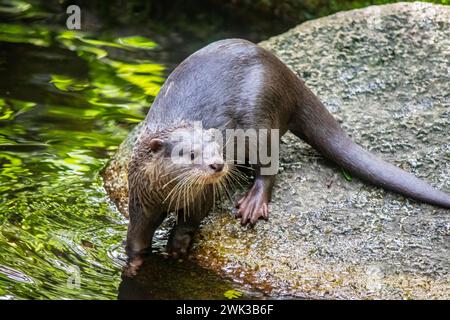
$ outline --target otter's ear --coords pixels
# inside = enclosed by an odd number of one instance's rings
[[[161,150],[164,144],[164,141],[162,139],[156,138],[152,138],[149,143],[151,150],[155,152]]]

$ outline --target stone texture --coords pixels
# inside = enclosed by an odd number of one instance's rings
[[[288,295],[309,298],[443,298],[450,299],[450,211],[419,203],[355,180],[347,181],[338,168],[293,135],[287,134],[283,139],[280,171],[270,209],[270,221],[258,223],[254,229],[242,228],[232,216],[230,204],[224,204],[224,212],[213,212],[206,220],[194,243],[191,258],[202,266],[276,296]],[[450,192],[450,7],[420,3],[401,3],[344,12],[305,23],[260,44],[273,52],[308,83],[356,142],[384,159],[405,169],[445,191]],[[131,134],[104,172],[106,188],[121,211],[126,214],[126,164],[135,135]]]

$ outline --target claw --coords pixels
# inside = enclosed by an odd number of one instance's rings
[[[262,215],[263,219],[268,220],[268,205],[265,203],[263,203],[262,211]]]

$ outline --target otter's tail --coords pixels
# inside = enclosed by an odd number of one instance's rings
[[[354,143],[342,129],[337,122],[320,101],[310,90],[304,87],[301,95],[300,106],[290,124],[290,129],[294,134],[303,139],[325,156],[353,174],[370,183],[420,201],[450,209],[450,195],[438,190],[421,180],[397,167],[386,162],[375,156]]]

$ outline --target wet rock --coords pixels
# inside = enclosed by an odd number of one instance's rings
[[[364,184],[355,178],[348,181],[342,174],[341,170],[293,135],[287,134],[283,139],[280,171],[270,209],[270,221],[258,223],[254,229],[242,228],[232,216],[229,204],[224,212],[214,212],[206,220],[194,243],[191,257],[201,266],[254,286],[273,295],[287,295],[311,298],[450,298],[450,226],[449,211],[413,201],[381,189]],[[283,34],[264,41],[261,45],[275,53],[315,91],[356,142],[386,160],[399,166],[445,191],[450,192],[450,50],[450,7],[420,3],[401,3],[344,12],[305,23]],[[133,133],[104,172],[106,188],[122,212],[126,213],[126,183],[125,167],[133,141]]]

